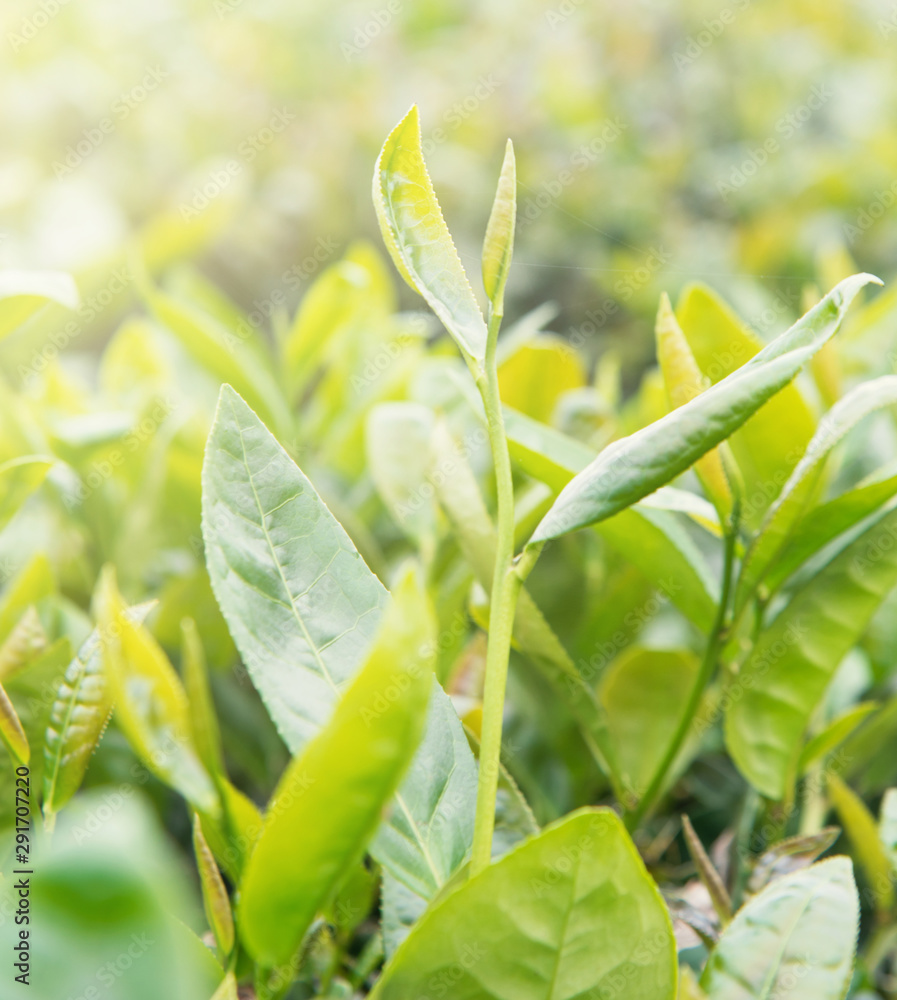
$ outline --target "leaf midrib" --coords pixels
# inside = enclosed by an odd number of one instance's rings
[[[289,600],[289,607],[320,669],[322,675],[335,693],[339,696],[339,689],[334,680],[321,655],[317,645],[313,640],[304,621],[298,612],[280,560],[278,557],[267,527],[264,509],[255,486],[253,473],[250,467],[244,439],[243,429],[231,404],[232,415],[239,435],[244,466],[246,470],[249,484],[258,509],[261,528],[282,584]]]

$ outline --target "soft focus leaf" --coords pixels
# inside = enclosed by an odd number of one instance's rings
[[[739,911],[711,955],[700,982],[709,1000],[769,1000],[786,997],[790,1000],[842,1000],[851,976],[858,929],[859,902],[849,859],[837,856],[774,882]]]
[[[797,385],[787,385],[731,436],[730,446],[745,479],[743,513],[749,523],[756,524],[787,478],[809,441],[814,429],[813,414]],[[705,285],[691,284],[684,290],[677,306],[679,322],[702,372],[715,384],[766,349],[760,339],[744,325],[720,297]]]
[[[485,355],[487,334],[486,325],[445,222],[423,159],[418,108],[414,106],[388,136],[376,163],[373,185],[373,198],[384,241],[399,272],[412,288],[422,295],[456,342],[464,355],[474,361],[482,361]]]
[[[668,298],[664,292],[661,298],[655,326],[658,363],[661,369],[670,406],[675,409],[689,402],[706,389],[706,380],[693,355],[690,346],[679,325]],[[713,449],[695,462],[695,470],[705,491],[723,518],[731,512],[733,501],[732,491],[728,481],[719,449]]]
[[[832,771],[825,775],[828,794],[851,845],[856,858],[866,878],[876,909],[884,913],[893,907],[895,900],[892,863],[885,846],[880,837],[876,821],[860,797]]]
[[[397,787],[419,743],[432,682],[433,646],[423,653],[435,632],[432,614],[413,576],[408,574],[398,588],[364,667],[350,686],[329,723],[288,767],[270,804],[262,832],[248,863],[241,886],[239,921],[244,942],[256,959],[269,967],[289,962],[310,924],[353,862],[357,861],[375,831],[382,811]]]
[[[0,338],[5,337],[22,325],[49,302],[54,302],[69,309],[75,309],[79,301],[78,289],[72,277],[67,273],[59,271],[39,271],[5,270],[0,272]]]
[[[603,673],[599,696],[605,710],[615,759],[620,770],[621,780],[634,798],[638,799],[650,785],[679,724],[689,696],[697,678],[698,660],[691,652],[680,650],[662,651],[633,646],[620,653]]]
[[[181,624],[182,640],[182,666],[184,681],[190,712],[192,736],[198,755],[212,778],[223,775],[225,771],[222,755],[220,731],[210,688],[206,660],[201,638],[195,622],[190,618],[184,618]]]
[[[13,705],[4,689],[0,685],[0,736],[15,760],[24,765],[29,763],[31,753],[26,733]]]
[[[233,917],[229,897],[220,872],[210,849],[204,837],[199,816],[194,813],[193,822],[193,848],[199,873],[206,916],[222,957],[228,956],[233,948],[235,937]]]
[[[43,807],[46,816],[56,812],[68,802],[81,785],[91,758],[100,740],[113,706],[112,695],[103,665],[102,646],[99,632],[95,629],[77,652],[68,667],[53,700],[45,738],[44,757]],[[150,603],[129,608],[126,614],[136,623],[142,623],[151,607]]]
[[[587,809],[572,814],[525,842],[444,897],[424,915],[388,963],[372,994],[373,1000],[418,997],[443,982],[454,996],[482,1000],[547,1000],[613,993],[624,986],[627,995],[672,1000],[676,996],[677,966],[672,929],[665,906],[616,814],[607,809]]]
[[[798,774],[805,774],[807,770],[833,752],[878,706],[876,702],[867,702],[851,707],[835,718],[807,742],[801,752],[797,767]]]
[[[744,559],[736,593],[736,606],[741,606],[763,580],[768,570],[788,543],[791,533],[810,500],[826,459],[834,447],[864,418],[879,409],[897,404],[897,376],[885,376],[860,385],[836,403],[823,417],[804,454],[767,513],[761,527]]]
[[[840,661],[864,632],[875,611],[897,581],[897,548],[892,544],[897,527],[897,511],[887,511],[803,585],[760,636],[738,676],[739,697],[731,697],[725,720],[726,744],[740,770],[761,793],[776,799],[782,798],[795,777],[801,742],[811,717]]]
[[[31,494],[40,486],[53,463],[51,458],[40,456],[23,456],[0,463],[0,531],[4,528]]]
[[[836,827],[827,827],[815,833],[798,835],[784,839],[768,848],[754,862],[747,886],[750,893],[757,893],[774,880],[808,867],[822,854],[832,846],[840,835],[840,829]]]
[[[117,718],[133,747],[149,770],[180,793],[199,810],[215,814],[219,809],[217,792],[193,745],[188,702],[180,681],[164,652],[147,630],[129,616],[116,585],[111,567],[101,577],[98,596],[98,627],[102,648],[103,663],[114,701]]]

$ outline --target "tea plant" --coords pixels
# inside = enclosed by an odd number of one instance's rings
[[[261,345],[234,305],[190,271],[163,290],[139,273],[148,316],[128,319],[106,347],[99,368],[100,405],[60,366],[0,407],[3,492],[4,558],[30,553],[0,604],[0,734],[8,747],[3,787],[29,767],[31,808],[44,819],[34,850],[33,976],[46,998],[86,995],[107,977],[129,997],[306,997],[458,997],[833,998],[885,984],[895,952],[894,893],[897,703],[890,693],[895,636],[886,605],[897,581],[897,477],[890,423],[897,382],[856,351],[895,318],[894,293],[882,293],[846,315],[874,277],[848,276],[765,346],[709,288],[689,286],[675,309],[663,296],[656,319],[657,368],[624,406],[611,358],[601,358],[593,385],[575,348],[545,332],[546,312],[536,310],[500,337],[517,210],[514,150],[508,143],[482,251],[483,314],[446,226],[423,160],[416,108],[388,136],[374,170],[373,200],[389,257],[450,334],[451,348],[433,335],[425,316],[397,312],[388,276],[372,248],[357,246],[311,288],[292,323],[278,322],[273,349]],[[0,330],[11,332],[48,295],[71,305],[73,291],[57,276],[19,276],[0,306]],[[193,855],[204,918],[176,884],[177,866],[145,801]],[[5,858],[17,857],[15,797],[4,797]],[[833,810],[861,876],[844,854],[827,855],[840,831],[824,824]],[[5,948],[19,932],[8,918],[0,927]],[[834,469],[848,435],[856,457]]]

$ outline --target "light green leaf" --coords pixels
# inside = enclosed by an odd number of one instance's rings
[[[878,829],[880,839],[890,859],[892,873],[897,873],[897,789],[889,788],[885,792],[881,802]]]
[[[129,616],[117,588],[112,568],[108,566],[101,576],[98,591],[98,625],[104,667],[114,702],[118,722],[145,766],[161,780],[179,792],[196,808],[214,815],[219,811],[218,794],[193,745],[188,701],[180,681],[164,652],[149,632]]]
[[[4,528],[28,498],[40,486],[53,463],[53,459],[41,456],[21,456],[0,464],[0,531]]]
[[[6,270],[0,272],[0,338],[6,337],[22,325],[49,302],[54,302],[69,309],[75,309],[79,302],[78,290],[72,277],[67,272],[53,271],[38,271]]]
[[[423,296],[468,359],[480,363],[485,355],[487,335],[486,325],[445,222],[423,159],[418,108],[414,106],[388,136],[377,160],[373,183],[373,198],[384,241],[399,272],[411,287]]]
[[[185,689],[189,706],[193,741],[200,759],[213,779],[225,774],[221,745],[220,731],[210,688],[206,660],[201,638],[193,618],[184,618],[181,623],[182,647],[182,667]]]
[[[238,992],[238,985],[233,973],[229,972],[222,981],[220,985],[210,1000],[240,1000]]]
[[[357,243],[351,246],[343,259],[322,271],[305,293],[283,345],[283,363],[293,399],[307,386],[324,359],[328,350],[342,342],[343,335],[361,334],[365,328],[382,321],[394,307],[391,279],[379,255],[367,243]]]
[[[764,795],[780,800],[795,777],[803,737],[811,717],[840,661],[862,635],[879,605],[897,581],[897,548],[892,544],[897,527],[897,509],[881,514],[876,521],[800,588],[776,618],[761,634],[734,683],[739,697],[731,697],[725,720],[726,744],[742,774]]]
[[[837,856],[774,882],[739,911],[722,936],[707,964],[701,982],[709,1000],[842,1000],[851,976],[858,930],[859,902],[849,859]]]
[[[868,516],[897,494],[897,476],[892,465],[867,477],[855,487],[832,499],[808,510],[795,527],[787,545],[779,553],[777,559],[770,567],[765,582],[769,591],[776,591],[789,576],[826,545]]]
[[[435,626],[431,609],[414,576],[409,573],[398,587],[366,663],[338,705],[329,724],[288,767],[271,802],[260,837],[248,863],[241,887],[239,922],[245,946],[258,961],[271,967],[289,962],[318,910],[324,905],[346,872],[359,858],[378,827],[381,811],[397,788],[419,742],[432,683]]]
[[[311,484],[253,412],[231,387],[224,385],[206,451],[203,473],[203,529],[209,573],[216,597],[250,675],[280,733],[292,752],[298,752],[330,718],[345,685],[354,675],[372,639],[388,593],[365,565],[348,536],[321,500]]]
[[[445,984],[448,996],[473,1000],[545,1000],[604,995],[624,989],[627,996],[672,1000],[676,996],[677,968],[675,943],[667,910],[618,817],[608,809],[585,809],[570,815],[515,848],[509,854],[451,892],[426,912],[387,965],[371,995],[372,1000],[400,1000],[430,994],[436,984]]]
[[[215,318],[194,306],[155,288],[147,288],[144,293],[149,307],[158,320],[175,335],[195,361],[217,379],[233,385],[265,418],[282,433],[288,433],[292,425],[292,417],[275,378],[253,346],[251,338],[257,335],[253,332],[240,334],[225,327]]]
[[[750,524],[756,525],[797,462],[814,431],[815,417],[797,385],[787,385],[739,429],[733,434],[729,443],[745,479],[745,492],[742,513]],[[708,287],[696,283],[685,289],[679,301],[677,311],[679,322],[700,368],[713,384],[718,382],[763,350],[763,342],[743,324],[726,303]]]
[[[596,531],[618,552],[668,595],[673,603],[701,629],[709,629],[715,618],[719,587],[695,543],[673,515],[673,511],[684,513],[703,525],[714,522],[718,533],[718,519],[713,519],[713,508],[698,496],[670,487],[665,487],[645,497],[643,501],[594,526]],[[529,475],[560,491],[593,460],[593,451],[578,441],[510,409],[505,409],[505,423],[511,457]]]
[[[234,947],[235,935],[233,917],[228,893],[212,852],[204,837],[199,816],[194,813],[193,820],[193,847],[200,879],[205,912],[210,927],[214,935],[221,958],[226,959]]]
[[[382,876],[381,905],[381,932],[383,937],[385,957],[389,960],[408,935],[415,924],[427,909],[428,899],[414,892],[384,869]]]
[[[408,888],[427,900],[436,894],[466,859],[472,842],[476,802],[477,768],[459,719],[450,700],[434,677],[423,739],[386,819],[381,826],[370,848],[371,855]]]
[[[791,533],[810,502],[827,458],[835,446],[864,418],[883,407],[897,405],[897,374],[862,383],[837,402],[822,418],[804,454],[770,508],[743,561],[736,593],[736,609],[741,608],[754,592],[788,544]]]
[[[377,491],[395,520],[405,533],[423,545],[431,544],[435,529],[435,517],[427,477],[429,469],[429,445],[435,419],[432,409],[421,404],[407,401],[389,401],[374,406],[368,416],[366,426],[366,448],[368,469]]]
[[[893,907],[895,900],[892,861],[880,836],[876,821],[861,798],[832,771],[826,773],[826,783],[830,800],[836,811],[842,826],[852,846],[856,859],[865,875],[875,908],[883,916]]]
[[[678,476],[697,460],[731,434],[772,397],[791,382],[806,361],[835,333],[850,302],[866,283],[878,280],[864,273],[845,280],[792,327],[735,372],[668,415],[605,448],[592,463],[566,486],[531,538],[529,545],[541,543],[614,515]]]
[[[19,763],[25,765],[29,763],[31,753],[26,733],[15,709],[4,688],[0,684],[0,736],[15,760]]]
[[[94,629],[69,664],[53,701],[44,744],[43,810],[46,816],[56,812],[66,804],[80,787],[92,756],[102,736],[113,707],[112,697],[104,667],[99,631]],[[139,624],[144,620],[152,605],[148,603],[128,608],[126,613],[132,621]]]
[[[696,361],[689,344],[680,327],[665,292],[661,297],[655,328],[658,363],[662,372],[667,395],[671,408],[675,409],[689,402],[706,389],[707,381]],[[707,495],[711,499],[722,519],[730,514],[733,504],[733,497],[719,449],[713,449],[695,462],[695,470]]]
[[[483,285],[497,315],[503,315],[504,291],[513,252],[516,217],[516,166],[513,145],[510,138],[507,143],[497,190],[487,227],[482,254],[482,271]]]
[[[814,765],[820,762],[831,753],[873,712],[880,706],[875,702],[866,702],[851,707],[835,718],[805,744],[798,760],[797,773],[802,776]]]
[[[649,787],[677,728],[697,676],[698,662],[693,654],[684,650],[654,650],[634,646],[625,650],[613,660],[603,675],[599,694],[608,722],[608,728],[621,780],[632,797],[638,799]]]
[[[253,413],[232,389],[224,387],[207,449],[204,473],[204,534],[210,574],[216,595],[250,675],[291,752],[298,753],[327,723],[370,646],[388,596],[312,486]],[[469,804],[459,801],[473,763],[468,747],[459,745],[457,720],[452,724],[446,697],[434,690],[426,737],[419,750],[425,760],[446,754],[456,756],[457,775],[415,761],[392,815],[392,836],[385,832],[377,842],[378,858],[400,878],[427,880],[431,860],[443,878],[445,866],[456,862],[460,844],[469,840]],[[441,796],[450,790],[455,799],[453,812],[439,806]],[[397,838],[405,832],[414,838],[399,851]]]

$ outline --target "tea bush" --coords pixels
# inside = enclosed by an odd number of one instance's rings
[[[375,166],[373,200],[388,258],[430,311],[399,311],[392,273],[376,248],[361,242],[315,277],[293,317],[273,303],[271,342],[258,335],[258,323],[197,272],[181,270],[164,283],[138,251],[123,265],[142,302],[104,346],[91,385],[51,354],[36,356],[0,398],[0,556],[7,580],[0,602],[0,682],[5,892],[0,940],[40,997],[238,997],[457,997],[832,998],[888,991],[894,952],[897,701],[893,693],[897,376],[891,375],[895,293],[869,274],[843,275],[825,295],[807,284],[804,314],[764,343],[709,286],[694,283],[656,307],[656,363],[633,394],[624,391],[618,357],[550,331],[553,312],[538,306],[501,332],[519,210],[514,148],[508,143],[482,250],[483,313],[445,223],[427,172],[416,107],[389,134]],[[0,331],[12,338],[44,321],[45,302],[80,310],[74,284],[57,273],[15,272],[1,276]]]

